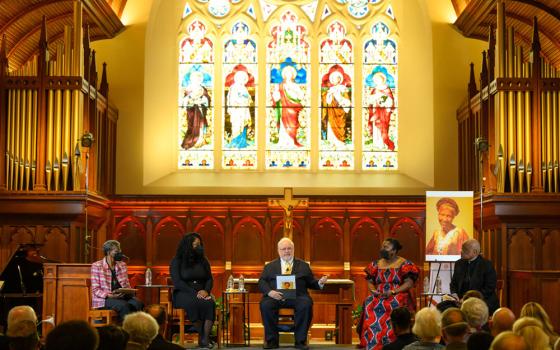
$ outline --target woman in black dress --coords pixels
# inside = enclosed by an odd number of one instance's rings
[[[173,306],[176,308],[182,308],[186,311],[186,316],[195,326],[199,335],[199,346],[203,348],[213,348],[213,343],[209,341],[209,337],[215,317],[215,302],[210,294],[213,284],[213,279],[209,262],[205,256],[201,236],[196,233],[191,233],[184,236],[181,240],[177,249],[176,255],[172,260],[170,266],[170,272],[174,286],[173,295]]]

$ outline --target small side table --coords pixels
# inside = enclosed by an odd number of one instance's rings
[[[153,304],[160,304],[160,297],[161,289],[167,289],[171,287],[167,285],[137,285],[136,287],[138,290],[138,298],[143,301],[146,306]]]
[[[222,291],[223,306],[222,317],[224,323],[222,328],[223,334],[223,342],[226,347],[233,345],[239,346],[240,345],[248,347],[250,346],[250,323],[249,292],[246,290],[242,291],[238,290],[234,290],[230,291]],[[232,344],[233,338],[230,332],[230,326],[233,326],[233,321],[237,322],[239,320],[232,320],[230,313],[230,307],[239,296],[243,309],[241,321],[241,325],[243,328],[243,343],[239,344]]]

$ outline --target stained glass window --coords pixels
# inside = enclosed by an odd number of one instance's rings
[[[213,80],[214,64],[213,43],[206,35],[206,25],[199,20],[195,20],[188,27],[187,36],[180,41],[179,68],[179,144],[181,148],[179,156],[179,168],[203,169],[214,167],[214,134]]]
[[[178,83],[178,168],[183,169],[221,171],[345,171],[355,172],[398,169],[398,29],[390,0],[311,0],[294,3],[264,0],[198,0],[185,2],[178,43],[179,70]]]

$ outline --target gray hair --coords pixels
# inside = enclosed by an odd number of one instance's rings
[[[120,249],[120,242],[116,240],[106,240],[108,241],[104,242],[102,247],[103,247],[104,254],[107,255],[112,249],[117,248],[115,249]]]
[[[472,297],[468,299],[462,303],[461,309],[465,314],[470,327],[478,328],[487,323],[489,315],[488,307],[484,301],[480,299]]]
[[[285,237],[281,239],[278,242],[277,246],[278,246],[279,248],[280,244],[284,243],[288,243],[293,247],[295,246],[293,242],[290,238]]]
[[[433,339],[441,335],[441,314],[436,308],[426,307],[416,313],[414,325],[412,331],[420,338],[424,340],[428,340]]]
[[[129,340],[140,343],[145,345],[149,345],[153,339],[157,336],[159,327],[156,321],[150,314],[143,312],[135,312],[125,316],[122,328],[129,334]]]
[[[27,305],[23,305],[19,306],[16,306],[11,309],[8,314],[7,319],[7,324],[8,330],[12,324],[22,321],[28,321],[37,322],[37,317],[34,309]]]
[[[518,335],[522,336],[527,343],[531,349],[550,349],[550,340],[549,336],[545,333],[543,329],[542,322],[536,318],[530,317],[522,317],[515,322],[513,326],[513,332]]]

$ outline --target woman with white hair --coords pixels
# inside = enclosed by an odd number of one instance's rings
[[[535,318],[531,317],[522,317],[516,321],[513,326],[513,332],[518,335],[522,336],[528,345],[530,349],[547,350],[551,349],[549,342],[550,342],[549,336],[545,332],[543,329],[543,325],[541,321]]]
[[[489,312],[488,307],[484,301],[480,299],[476,298],[470,298],[462,302],[461,309],[467,317],[467,321],[471,329],[472,333],[482,330],[482,327],[488,322]]]
[[[159,329],[159,327],[155,319],[147,313],[143,312],[136,312],[126,316],[122,328],[128,333],[129,337],[126,350],[144,350],[148,348],[152,341],[157,336]]]
[[[121,251],[120,242],[113,240],[108,240],[103,244],[104,258],[93,263],[91,267],[91,280],[92,308],[102,308],[111,309],[116,311],[121,322],[127,314],[143,309],[143,303],[138,299],[129,294],[120,293],[118,289],[131,287],[128,277],[127,265],[123,260],[125,256]]]
[[[442,320],[441,313],[435,308],[425,307],[416,313],[414,327],[413,325],[412,332],[421,339],[404,347],[403,350],[420,350],[441,349],[446,348],[438,342],[441,334],[441,328]]]

